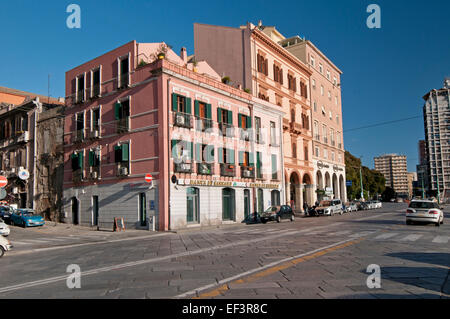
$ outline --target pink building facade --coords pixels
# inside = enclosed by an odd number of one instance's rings
[[[112,228],[114,219],[123,217],[127,228],[166,230],[241,222],[254,211],[260,211],[272,204],[284,203],[281,131],[283,112],[273,109],[271,105],[243,91],[222,83],[218,74],[204,61],[188,62],[185,49],[178,55],[160,43],[137,43],[133,41],[66,72],[66,91],[67,101],[64,140],[65,144],[64,197],[64,220],[69,223]],[[256,144],[255,139],[263,136],[274,143]],[[143,180],[147,173],[153,176],[152,187]],[[155,56],[162,51],[166,54],[163,58]]]

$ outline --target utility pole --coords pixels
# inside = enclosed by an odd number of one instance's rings
[[[437,192],[438,200],[438,204],[440,204],[440,196],[439,181],[439,177],[437,174],[437,190],[438,194]]]

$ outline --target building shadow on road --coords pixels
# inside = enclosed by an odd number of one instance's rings
[[[355,220],[347,221],[345,222],[358,223],[382,225],[405,225],[405,221],[393,220],[382,220],[376,219],[378,220]]]

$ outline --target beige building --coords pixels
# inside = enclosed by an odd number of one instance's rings
[[[417,181],[417,173],[415,172],[409,172],[407,173],[408,185],[408,194],[409,198],[412,198],[414,194],[413,189],[413,182],[416,181]]]
[[[278,44],[285,38],[273,27],[267,27],[260,24],[256,26],[250,23],[245,26],[237,28],[199,24],[194,24],[195,59],[199,61],[206,60],[220,75],[229,77],[230,84],[239,87],[249,90],[253,96],[268,102],[286,114],[283,120],[283,132],[284,176],[278,180],[285,182],[286,195],[285,202],[293,206],[296,211],[302,211],[305,202],[312,207],[316,198],[314,182],[314,167],[312,161],[312,146],[310,90],[310,77],[312,73],[311,67]],[[255,122],[255,129],[262,132],[262,139],[256,138],[258,143],[269,143],[274,147],[268,138],[271,128],[262,126]],[[267,207],[268,202],[263,206]]]
[[[408,178],[407,165],[407,161],[406,156],[402,155],[392,154],[387,154],[378,157],[374,157],[375,169],[383,174],[386,180],[386,187],[391,187],[400,196],[409,196]]]
[[[343,72],[315,46],[311,41],[296,36],[290,38],[284,39],[279,42],[282,47],[308,65],[313,72],[310,81],[312,125],[313,141],[313,155],[312,159],[315,173],[315,183],[319,201],[322,197],[337,198],[346,201],[345,164],[343,138],[343,134],[341,92],[341,81],[340,77]]]

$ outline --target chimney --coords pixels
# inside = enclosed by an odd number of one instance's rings
[[[185,47],[182,47],[181,50],[180,56],[184,63],[187,63],[187,51]]]

